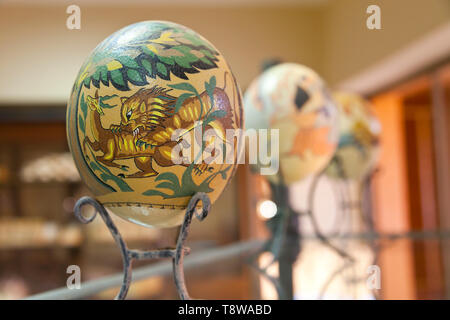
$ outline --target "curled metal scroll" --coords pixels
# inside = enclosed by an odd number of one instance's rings
[[[92,222],[96,217],[97,213],[99,213],[112,235],[121,252],[123,263],[123,281],[119,292],[115,298],[117,300],[123,300],[127,295],[132,279],[132,264],[133,260],[142,260],[168,258],[172,258],[174,276],[174,280],[180,299],[186,300],[191,299],[189,295],[185,284],[183,264],[184,256],[190,252],[189,248],[185,247],[184,245],[188,236],[189,227],[192,221],[192,218],[195,212],[197,217],[201,222],[208,214],[211,206],[211,202],[208,196],[204,193],[198,192],[190,199],[180,231],[175,249],[160,249],[145,251],[129,249],[123,239],[119,231],[104,206],[96,200],[90,197],[82,197],[76,203],[74,209],[75,216],[84,224]],[[89,217],[82,216],[82,206],[89,205],[95,208],[95,213]],[[200,200],[202,204],[201,208],[197,206]],[[201,209],[201,214],[196,212]]]

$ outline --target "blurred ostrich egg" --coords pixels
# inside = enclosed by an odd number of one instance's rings
[[[367,176],[374,168],[378,160],[380,148],[379,145],[379,137],[381,130],[381,126],[378,120],[372,112],[370,103],[366,100],[358,95],[349,93],[339,92],[334,94],[335,99],[338,103],[339,117],[339,144],[335,155],[326,170],[326,174],[330,177],[340,179],[347,179],[360,180]]]
[[[244,111],[247,129],[279,129],[279,164],[284,183],[290,184],[301,180],[309,175],[317,173],[325,167],[332,157],[337,146],[338,136],[337,108],[326,85],[317,73],[309,68],[299,64],[289,63],[282,63],[268,69],[252,82],[244,97]],[[268,176],[269,180],[276,181],[278,176]]]

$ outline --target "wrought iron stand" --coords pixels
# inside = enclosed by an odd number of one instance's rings
[[[81,222],[86,224],[92,222],[95,218],[98,211],[112,235],[121,252],[123,263],[123,280],[121,288],[115,299],[122,300],[126,298],[132,279],[132,264],[133,260],[142,260],[168,258],[172,258],[173,268],[174,280],[180,299],[187,300],[191,299],[189,295],[185,284],[183,263],[184,255],[189,253],[190,249],[184,246],[192,219],[195,212],[197,218],[201,221],[208,215],[211,205],[210,198],[204,193],[198,192],[190,200],[186,210],[184,220],[179,233],[176,248],[172,249],[160,249],[145,251],[129,249],[125,243],[121,235],[104,206],[94,199],[90,197],[83,197],[79,199],[75,205],[74,210],[75,215]],[[92,216],[87,218],[82,215],[81,210],[84,205],[90,205],[94,207],[96,211]],[[201,208],[196,208],[200,200],[202,204]],[[197,209],[201,209],[201,213],[197,213]]]
[[[376,234],[374,223],[371,211],[370,194],[370,187],[373,177],[377,170],[375,169],[370,172],[360,184],[360,190],[357,200],[352,200],[348,184],[346,183],[337,187],[334,191],[337,201],[337,214],[342,217],[346,217],[350,215],[352,210],[357,209],[361,217],[363,223],[367,228],[366,232],[373,235]],[[347,269],[351,267],[357,262],[355,258],[347,252],[344,248],[334,245],[328,238],[324,236],[320,230],[314,214],[314,197],[319,179],[324,175],[323,171],[315,176],[309,192],[309,209],[306,213],[309,217],[316,235],[323,244],[327,246],[344,259],[344,263],[333,272],[325,283],[320,292],[319,299],[323,299],[325,293],[328,287],[333,280],[340,275]],[[370,236],[367,240],[369,246],[375,255],[372,263],[374,266],[377,262],[379,247],[377,239]],[[373,290],[374,297],[378,296],[377,290]],[[353,284],[362,279],[349,282]]]

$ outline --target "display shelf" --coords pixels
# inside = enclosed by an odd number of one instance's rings
[[[80,246],[83,241],[83,235],[79,226],[75,225],[61,225],[52,221],[46,221],[34,218],[4,218],[0,220],[0,250],[17,249],[26,249],[61,248],[75,248]]]

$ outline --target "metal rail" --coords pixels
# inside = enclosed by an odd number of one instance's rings
[[[61,300],[80,299],[88,297],[110,288],[122,286],[123,275],[121,272],[113,275],[100,278],[82,283],[80,289],[75,289],[61,288],[30,296],[25,300]],[[264,242],[257,240],[235,243],[218,248],[207,249],[199,252],[191,254],[184,259],[184,266],[185,270],[191,269],[195,267],[202,266],[215,262],[241,255],[260,248]],[[149,266],[138,268],[133,272],[133,280],[140,280],[155,276],[168,275],[172,275],[172,263],[167,260],[162,262],[158,262]]]
[[[324,235],[327,239],[346,240],[346,239],[357,240],[373,240],[375,239],[391,241],[401,239],[406,239],[414,241],[417,240],[429,240],[433,239],[435,240],[446,239],[450,239],[450,230],[425,230],[421,231],[412,231],[393,233],[366,232],[350,233],[341,233],[343,234],[329,233]],[[305,240],[321,240],[317,235],[309,234],[302,234],[302,239]]]

